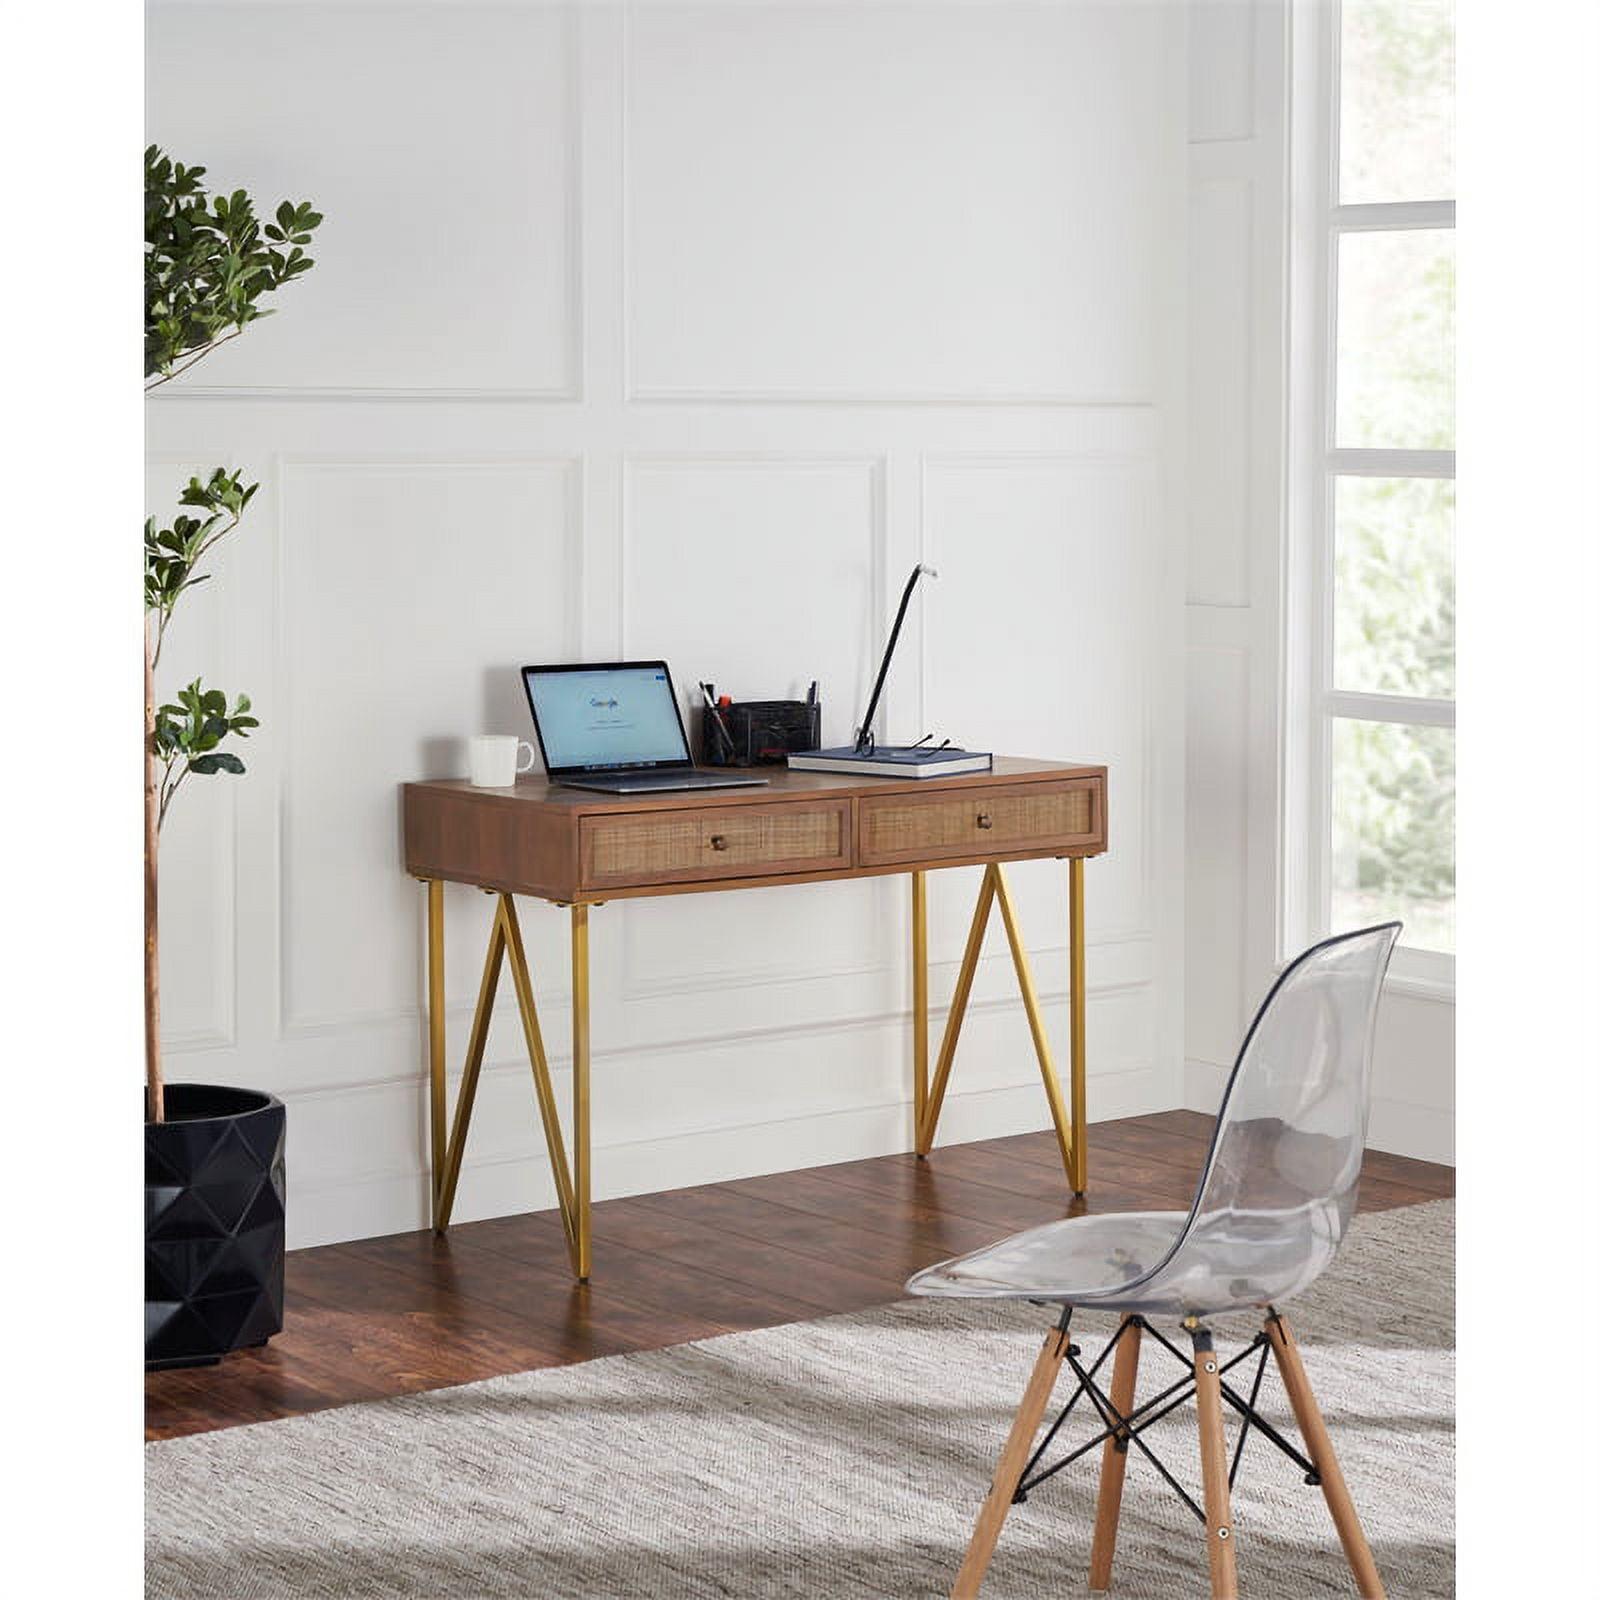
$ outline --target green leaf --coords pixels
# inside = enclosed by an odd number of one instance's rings
[[[304,241],[323,219],[310,202],[280,201],[264,230],[251,197],[243,188],[211,197],[202,183],[206,168],[173,162],[158,146],[145,151],[145,369],[147,380],[161,382],[206,353],[215,342],[239,332],[267,312],[258,302],[307,270],[275,270],[262,246],[263,236],[278,245]]]
[[[218,752],[197,757],[189,762],[188,770],[199,775],[211,775],[221,771],[236,775],[242,775],[246,770],[243,762],[236,756],[227,752]]]

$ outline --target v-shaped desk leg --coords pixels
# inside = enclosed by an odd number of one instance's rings
[[[443,1147],[444,1068],[442,914],[436,911],[439,884],[429,882],[430,1067],[434,1149],[444,1151],[435,1168],[434,1229],[441,1234],[448,1228],[459,1178],[502,962],[509,962],[566,1239],[575,1274],[586,1282],[590,1268],[589,1057],[588,906],[572,905],[572,971],[574,1128],[572,1161],[569,1165],[515,904],[511,895],[499,892],[448,1145]]]
[[[927,1055],[927,953],[924,873],[914,871],[912,903],[915,1067],[916,1152],[925,1157],[932,1147],[991,909],[998,900],[1066,1175],[1073,1194],[1082,1195],[1086,1186],[1085,1107],[1085,1060],[1082,859],[1069,860],[1069,994],[1071,1014],[1070,1107],[1063,1098],[1044,1021],[1011,895],[1000,862],[991,863],[985,868],[931,1084],[925,1086]]]

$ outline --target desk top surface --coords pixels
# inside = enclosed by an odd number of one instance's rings
[[[709,806],[771,803],[802,799],[824,800],[855,796],[905,796],[1076,777],[1092,778],[1106,774],[1105,766],[996,755],[990,771],[924,779],[794,771],[782,766],[748,769],[768,781],[762,786],[612,794],[552,784],[542,776],[520,778],[513,787],[477,787],[465,779],[429,780],[403,784],[405,791],[420,791],[442,798],[447,795],[492,804],[557,808],[570,814],[621,810],[703,808]]]

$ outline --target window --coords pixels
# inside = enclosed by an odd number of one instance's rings
[[[1453,0],[1345,0],[1296,8],[1291,367],[1290,681],[1284,855],[1288,944],[1395,916],[1405,923],[1398,975],[1449,982],[1454,978],[1454,353]]]

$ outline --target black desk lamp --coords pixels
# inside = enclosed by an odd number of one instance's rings
[[[872,724],[910,599],[919,577],[924,574],[937,579],[937,570],[920,562],[913,570],[904,589],[873,690],[861,725],[856,734],[854,748],[858,755],[870,755],[875,747]]]

